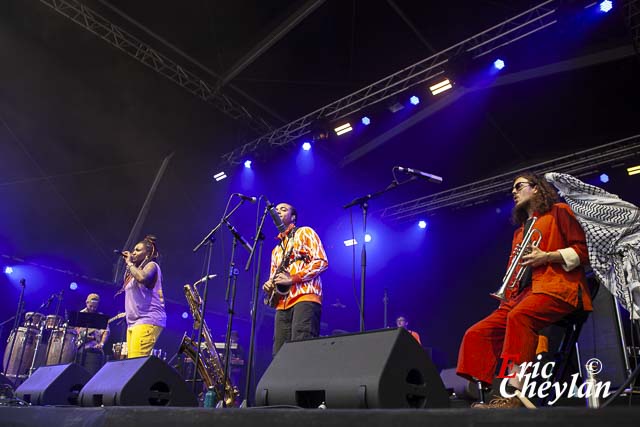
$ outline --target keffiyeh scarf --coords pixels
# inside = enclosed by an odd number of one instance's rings
[[[585,233],[591,267],[598,279],[634,317],[640,316],[640,211],[638,207],[598,187],[587,184],[568,174],[552,172],[545,174],[545,178],[556,187],[561,195],[574,212]]]

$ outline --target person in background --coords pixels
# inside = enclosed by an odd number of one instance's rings
[[[107,329],[80,328],[76,328],[79,338],[78,344],[80,348],[78,355],[79,364],[83,366],[91,375],[95,374],[103,365],[105,360],[103,348],[109,336],[110,331],[107,325]],[[87,297],[85,302],[86,306],[79,312],[90,313],[97,313],[102,314],[98,310],[100,299],[99,295],[95,293],[91,293]]]
[[[421,344],[420,335],[416,332],[412,330],[408,329],[409,322],[407,317],[405,316],[399,316],[396,320],[396,326],[399,328],[403,328],[407,330],[419,344]]]

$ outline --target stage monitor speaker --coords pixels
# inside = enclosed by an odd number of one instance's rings
[[[162,360],[154,356],[145,357],[107,362],[82,389],[80,396],[80,406],[198,406],[198,402],[195,396],[183,379],[175,369]]]
[[[40,367],[17,388],[15,396],[34,405],[78,405],[78,395],[83,386],[90,380],[91,376],[83,367],[74,363],[69,364],[45,366]]]
[[[602,285],[593,301],[593,311],[583,326],[578,340],[581,361],[583,365],[592,358],[596,358],[601,361],[602,369],[596,376],[598,381],[610,381],[612,389],[618,389],[626,380],[627,376],[624,350],[616,310],[616,302],[613,295]],[[629,316],[626,312],[622,316]]]
[[[432,408],[449,406],[449,398],[442,381],[433,363],[420,345],[406,330],[401,328],[379,330],[362,333],[327,337],[287,343],[281,348],[259,382],[255,392],[256,404],[265,406],[280,405],[295,405],[308,408],[317,407],[323,403],[329,408]]]

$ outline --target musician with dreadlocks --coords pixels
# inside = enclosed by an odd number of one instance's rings
[[[510,265],[519,246],[530,227],[539,230],[541,237],[538,247],[531,245],[521,258],[521,265],[525,269],[519,282],[512,287],[506,287],[503,300],[495,311],[469,328],[465,334],[460,348],[457,369],[457,374],[470,380],[479,381],[486,385],[492,384],[500,358],[502,358],[501,373],[502,377],[521,371],[527,362],[535,362],[539,331],[577,310],[592,311],[592,303],[582,266],[589,263],[585,235],[569,206],[564,203],[556,203],[557,196],[551,185],[543,178],[533,173],[522,173],[515,178],[511,192],[515,205],[512,212],[512,222],[519,227],[514,232]],[[506,408],[523,406],[523,399],[518,398],[516,390],[522,390],[521,377],[513,376],[506,387],[508,396],[495,399],[488,403],[474,406],[488,408]],[[510,367],[509,372],[502,372],[502,367]]]
[[[127,324],[127,338],[128,358],[142,357],[150,355],[156,341],[166,324],[166,316],[162,286],[162,277],[161,270],[156,261],[159,255],[155,236],[148,235],[141,242],[137,243],[132,252],[126,251],[122,252],[126,263],[126,270],[123,288],[125,293],[125,309]]]

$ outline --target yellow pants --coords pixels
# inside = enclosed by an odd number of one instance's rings
[[[151,353],[156,341],[163,329],[162,327],[153,325],[141,324],[139,325],[135,325],[127,329],[127,345],[128,353],[127,358],[132,358],[149,356]]]

